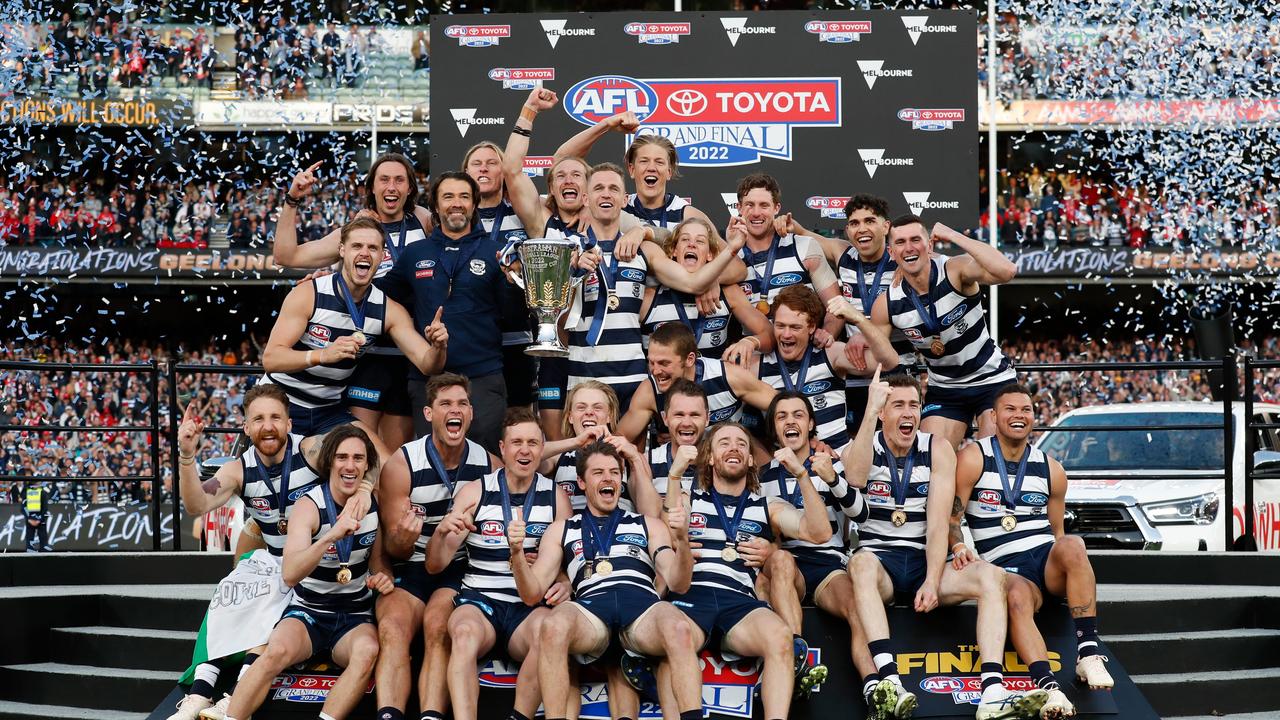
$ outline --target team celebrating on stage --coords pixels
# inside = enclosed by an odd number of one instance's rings
[[[810,233],[784,211],[779,184],[766,173],[749,174],[738,183],[738,214],[722,229],[668,186],[677,172],[677,150],[625,112],[602,121],[560,145],[542,197],[523,169],[536,117],[559,101],[541,86],[530,93],[504,147],[483,141],[467,152],[460,171],[441,172],[423,189],[408,158],[383,154],[370,167],[360,216],[321,239],[299,244],[294,226],[324,167],[318,162],[294,176],[281,209],[274,252],[277,264],[318,271],[286,296],[264,354],[265,375],[244,399],[246,451],[202,481],[198,459],[204,424],[190,407],[179,430],[181,495],[188,513],[206,513],[239,495],[249,521],[236,554],[259,547],[276,559],[293,596],[273,630],[246,654],[234,691],[215,704],[213,686],[227,661],[202,663],[173,720],[246,720],[263,704],[276,673],[323,652],[343,669],[319,717],[348,718],[373,680],[379,719],[403,720],[415,684],[420,720],[479,717],[478,662],[493,654],[518,666],[511,720],[577,718],[579,667],[597,664],[606,678],[611,717],[636,720],[646,697],[670,720],[703,718],[701,650],[759,659],[763,719],[780,720],[828,677],[806,643],[802,606],[809,603],[847,623],[868,718],[910,718],[919,701],[899,669],[886,606],[899,601],[919,613],[974,600],[981,683],[976,718],[1066,718],[1077,712],[1054,676],[1034,615],[1045,603],[1066,599],[1079,641],[1073,672],[1090,689],[1112,687],[1097,636],[1095,581],[1083,543],[1063,531],[1066,473],[1057,461],[1031,445],[1033,398],[986,329],[980,287],[1010,281],[1016,268],[993,247],[911,214],[892,216],[887,201],[865,192],[848,199],[843,240]],[[534,327],[520,278],[520,243],[539,238],[572,240],[573,295],[558,327],[568,357],[531,357]],[[610,131],[636,135],[620,165],[582,159]],[[1006,636],[1035,681],[1033,690],[1006,687]],[[952,258],[934,253],[935,240],[959,248]]]

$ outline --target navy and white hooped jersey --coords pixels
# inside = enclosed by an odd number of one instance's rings
[[[282,558],[286,535],[279,530],[280,513],[279,500],[280,486],[283,463],[268,468],[269,482],[263,479],[259,467],[256,450],[251,446],[241,457],[243,468],[242,486],[239,494],[249,517],[255,521],[270,554]],[[303,436],[291,433],[288,437],[292,447],[292,453],[284,514],[285,520],[290,516],[293,504],[319,483],[316,470],[309,465],[301,447]]]
[[[624,510],[617,526],[607,555],[600,554],[596,548],[592,548],[593,556],[597,561],[607,556],[613,569],[607,576],[596,573],[584,578],[586,545],[593,542],[591,535],[584,531],[582,522],[596,522],[596,528],[602,527],[595,517],[585,510],[566,520],[561,541],[563,552],[562,567],[572,583],[574,598],[579,599],[601,593],[624,589],[642,592],[657,597],[655,586],[655,568],[650,552],[648,530],[644,516]]]
[[[486,475],[482,478],[482,494],[473,516],[473,524],[476,530],[468,534],[465,543],[468,555],[468,567],[462,583],[466,588],[477,591],[493,600],[503,602],[521,602],[510,565],[511,553],[506,536],[506,523],[503,515],[502,496],[498,482],[500,470]],[[556,506],[556,491],[552,479],[537,473],[528,491],[535,494],[530,511],[524,518],[526,525],[525,553],[536,553],[539,542],[554,518]],[[511,493],[510,500],[512,509],[523,508],[527,493]]]
[[[718,588],[755,597],[755,580],[759,569],[747,566],[741,554],[732,562],[724,560],[721,554],[727,543],[726,533],[709,490],[697,488],[692,491],[689,525],[689,539],[702,545],[693,551],[694,563],[691,586]],[[745,542],[755,537],[770,541],[774,539],[769,516],[768,499],[751,492],[733,542]],[[733,519],[740,496],[721,495],[721,501],[729,520]]]
[[[585,492],[579,487],[576,464],[577,460],[576,449],[562,453],[559,457],[552,477],[559,491],[569,499],[574,512],[581,512],[586,506],[586,499]],[[627,491],[629,487],[629,474],[624,468],[623,483],[623,491],[618,500],[618,505],[628,512],[633,511],[634,507]]]
[[[843,380],[836,373],[830,362],[825,349],[819,349],[811,343],[807,350],[810,356],[808,368],[803,379],[798,376],[802,361],[785,362],[786,368],[780,366],[776,353],[765,353],[760,356],[758,373],[760,380],[779,390],[787,389],[781,373],[785,371],[798,390],[808,398],[813,408],[817,437],[837,451],[842,450],[850,441],[846,419],[846,405]],[[766,423],[771,421],[764,417]]]
[[[868,298],[863,300],[857,278],[859,274],[859,260],[856,250],[850,246],[838,259],[837,272],[842,295],[867,316],[871,316],[869,308],[879,296],[887,292],[891,285],[897,265],[885,250],[883,257],[884,264],[877,286],[876,277],[879,263],[861,263],[862,286],[867,289]],[[916,364],[915,348],[899,328],[893,327],[889,339],[899,357],[899,367],[904,368]],[[869,385],[871,378],[848,375],[846,379],[845,387],[864,387]],[[846,338],[850,339],[862,332],[853,323],[846,323]]]
[[[832,463],[838,479],[834,486],[830,486],[816,474],[811,474],[808,480],[819,493],[824,503],[833,535],[828,541],[818,544],[787,538],[782,540],[781,547],[790,551],[798,557],[809,557],[831,559],[844,563],[847,558],[850,519],[855,522],[865,520],[867,505],[859,492],[847,484],[841,461],[837,459]],[[803,497],[794,477],[779,464],[775,458],[760,474],[761,494],[768,498],[777,498],[785,501],[803,511]]]
[[[674,453],[674,448],[671,441],[648,450],[648,457],[653,477],[653,484],[659,495],[666,496],[668,479]],[[697,476],[697,467],[691,464],[684,472],[681,483],[683,492],[690,492]]]
[[[667,193],[664,197],[662,206],[655,209],[645,208],[637,194],[630,194],[623,210],[643,222],[660,228],[671,229],[685,219],[686,208],[691,206],[685,199],[672,193]]]
[[[643,319],[644,342],[647,349],[650,335],[661,325],[670,322],[683,322],[676,306],[677,302],[684,309],[688,327],[694,331],[699,354],[703,357],[720,360],[729,343],[731,324],[736,322],[722,294],[720,303],[712,315],[701,315],[694,297],[661,285],[656,290],[648,312]]]
[[[904,282],[888,291],[888,314],[895,328],[900,329],[918,351],[928,370],[929,387],[963,388],[981,384],[1002,384],[1016,381],[1016,373],[1010,361],[997,346],[988,333],[980,295],[964,296],[950,283],[945,268],[948,257],[935,257],[932,262],[929,297],[919,299],[926,309],[931,301],[941,328],[940,336],[945,346],[942,356],[935,356],[930,347],[936,335],[928,330],[927,323],[906,293],[908,285]]]
[[[737,253],[747,266],[747,277],[741,286],[749,302],[754,305],[766,299],[772,304],[773,299],[781,290],[793,285],[804,284],[815,290],[810,274],[803,262],[813,241],[807,236],[790,234],[783,236],[775,236],[771,246],[776,248],[771,274],[768,265],[769,248],[755,253],[745,246]]]
[[[931,434],[918,431],[914,449],[914,461],[903,508],[907,516],[906,524],[895,528],[891,519],[896,506],[892,486],[892,479],[887,463],[896,462],[899,473],[906,458],[896,458],[888,452],[882,432],[877,432],[873,441],[874,456],[865,493],[869,509],[868,517],[858,528],[860,547],[874,551],[895,549],[924,550],[926,542],[927,501],[931,477]]]
[[[416,242],[426,240],[427,234],[421,223],[413,212],[413,208],[408,208],[402,219],[398,221],[381,223],[384,237],[384,256],[375,273],[375,277],[381,277],[391,270],[401,251]]]
[[[407,462],[410,473],[409,499],[415,513],[424,520],[419,537],[415,540],[414,549],[408,562],[419,563],[425,561],[425,549],[436,528],[452,507],[452,502],[458,491],[467,484],[480,478],[492,470],[488,453],[477,443],[467,439],[463,457],[458,467],[451,474],[452,488],[445,484],[437,468],[433,467],[426,443],[432,442],[432,435],[406,443],[401,449]],[[460,547],[454,561],[462,559],[466,554]]]
[[[295,587],[297,602],[304,607],[322,611],[352,613],[368,613],[372,611],[374,599],[372,591],[365,586],[369,572],[369,560],[378,530],[378,508],[375,500],[351,537],[351,551],[348,568],[352,579],[344,584],[336,581],[341,568],[337,547],[333,543],[326,550],[316,568]],[[312,536],[313,542],[325,534],[331,527],[327,516],[324,486],[318,484],[304,495],[314,502],[319,511],[319,528]],[[341,514],[342,507],[334,507],[335,518]]]
[[[1002,558],[1055,542],[1055,536],[1048,519],[1047,508],[1051,488],[1049,460],[1042,450],[1028,445],[1030,451],[1023,483],[1011,514],[1018,520],[1014,531],[1005,531],[1001,525],[1001,518],[1010,512],[1004,503],[1003,487],[993,455],[993,446],[997,441],[993,436],[977,441],[983,453],[983,470],[971,494],[966,510],[966,518],[979,554],[985,561],[996,562]],[[1018,461],[1006,459],[1005,464],[1011,490],[1016,480]]]
[[[617,309],[607,309],[608,288],[602,286],[601,278],[614,261],[613,254],[615,240],[598,242],[603,258],[597,271],[586,275],[573,303],[566,325],[569,341],[568,388],[585,379],[594,379],[616,388],[633,388],[646,378],[647,369],[639,317],[648,270],[646,257],[640,252],[630,261],[617,263],[617,277],[603,282],[614,282],[619,304]],[[591,329],[598,305],[604,306],[604,314],[598,339],[593,345],[590,341]]]
[[[360,358],[369,347],[376,344],[382,334],[387,300],[381,289],[370,285],[363,300],[364,319],[362,328],[356,327],[343,299],[338,296],[335,281],[339,273],[315,278],[312,282],[315,294],[314,304],[304,333],[291,349],[300,351],[321,350],[343,337],[350,336],[359,329],[366,335],[366,343],[355,358],[328,365],[318,365],[287,373],[267,373],[261,382],[280,385],[293,403],[310,408],[335,405],[341,402],[346,385]]]
[[[486,208],[477,208],[476,213],[485,233],[505,247],[527,239],[528,235],[523,225],[513,208],[507,200],[503,198],[497,206]],[[503,318],[502,328],[503,346],[521,346],[531,344],[533,339],[527,320],[522,321],[517,312]],[[523,301],[524,292],[511,283],[504,283],[504,290],[509,302]]]
[[[737,420],[741,417],[743,402],[735,393],[727,378],[724,363],[719,360],[700,357],[695,359],[695,375],[694,382],[705,390],[708,404],[708,426],[724,421]],[[660,433],[665,433],[667,429],[661,415],[665,412],[666,402],[665,393],[659,390],[653,377],[649,375],[648,379],[654,393],[656,411],[654,421]]]

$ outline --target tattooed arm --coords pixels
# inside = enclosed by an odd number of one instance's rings
[[[967,503],[975,485],[982,473],[983,459],[981,448],[976,444],[972,444],[959,451],[957,459],[955,490],[949,521],[949,531],[948,544],[953,553],[953,566],[958,570],[977,558],[977,553],[965,545],[962,527]]]

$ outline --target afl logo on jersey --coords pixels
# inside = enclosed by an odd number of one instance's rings
[[[426,519],[426,512],[425,508],[421,505],[417,504],[411,504],[412,510],[416,517]]]
[[[480,530],[482,536],[489,537],[500,537],[504,535],[504,525],[501,521],[492,520],[482,523]]]
[[[830,381],[823,380],[821,381],[816,381],[805,384],[801,389],[802,393],[807,396],[825,392],[831,388],[831,384]]]
[[[978,502],[983,505],[998,506],[1001,504],[1001,496],[999,492],[991,489],[983,489],[978,494]]]
[[[705,529],[707,526],[707,518],[705,515],[698,513],[693,513],[690,515],[689,522],[690,528],[695,529]]]
[[[583,540],[577,540],[572,543],[570,547],[571,553],[575,556],[583,556]]]
[[[875,481],[867,485],[867,492],[869,495],[882,496],[886,496],[890,495],[891,489],[888,483],[881,481]]]
[[[328,342],[331,336],[330,329],[322,325],[316,324],[309,325],[307,333],[312,337],[323,342]]]
[[[270,510],[271,508],[269,501],[263,497],[256,497],[251,500],[250,505],[256,510],[266,512]]]

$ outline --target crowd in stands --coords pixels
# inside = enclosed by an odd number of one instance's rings
[[[235,36],[237,87],[247,99],[278,98],[289,100],[307,99],[310,87],[317,81],[328,81],[328,86],[358,87],[366,76],[368,55],[382,51],[382,41],[376,27],[361,28],[352,24],[343,32],[331,21],[323,32],[313,22],[302,27],[278,14],[273,25],[267,15],[260,15],[255,23],[244,22],[236,27]]]
[[[1191,200],[1175,192],[1165,192],[1147,187],[1125,186],[1074,171],[1032,169],[1014,174],[1002,169],[997,179],[997,237],[1004,246],[1063,247],[1101,246],[1184,250],[1194,248],[1258,249],[1280,247],[1280,187],[1272,183],[1260,183],[1234,197],[1215,197],[1204,191]],[[981,239],[987,239],[988,225],[987,180],[985,168],[981,170]]]
[[[150,483],[128,479],[151,472],[148,434],[110,430],[92,434],[12,431],[0,432],[0,475],[30,475],[102,477],[101,483],[50,483],[52,502],[150,502]],[[0,424],[100,425],[105,426],[145,425],[150,422],[147,376],[132,375],[19,371],[0,375]],[[1210,401],[1211,391],[1207,376],[1196,371],[1131,371],[1120,368],[1104,372],[1027,372],[1025,379],[1036,393],[1037,424],[1047,424],[1073,408],[1127,402],[1181,400]],[[191,364],[256,364],[260,356],[256,338],[236,344],[170,347],[149,341],[109,343],[98,347],[46,338],[6,343],[0,351],[1,360],[144,362],[153,358]],[[1004,350],[1017,363],[1176,361],[1194,359],[1194,341],[1129,338],[1114,341],[1070,336],[1058,339],[1006,340]],[[194,399],[203,410],[207,426],[239,427],[242,396],[256,379],[256,375],[184,375],[179,379],[178,394],[182,406]],[[1255,400],[1280,403],[1280,370],[1268,370],[1259,375]],[[1257,344],[1241,342],[1242,350],[1256,357],[1280,358],[1280,335],[1269,335]],[[166,435],[160,444],[165,501],[171,497],[170,452]],[[232,455],[237,435],[220,435],[208,456]],[[162,427],[168,428],[168,384],[161,374],[159,407]],[[9,501],[12,484],[0,482],[0,502]]]
[[[142,186],[110,185],[104,181],[88,182],[78,178],[53,178],[42,181],[29,177],[21,183],[10,183],[0,174],[0,245],[88,245],[108,247],[176,247],[205,248],[215,230],[224,230],[232,248],[265,248],[274,231],[274,219],[280,203],[280,189],[261,181],[250,184],[242,180],[180,185],[164,181],[151,181]],[[307,240],[319,238],[360,210],[355,175],[333,179],[317,193],[317,201],[309,206],[302,232]]]

